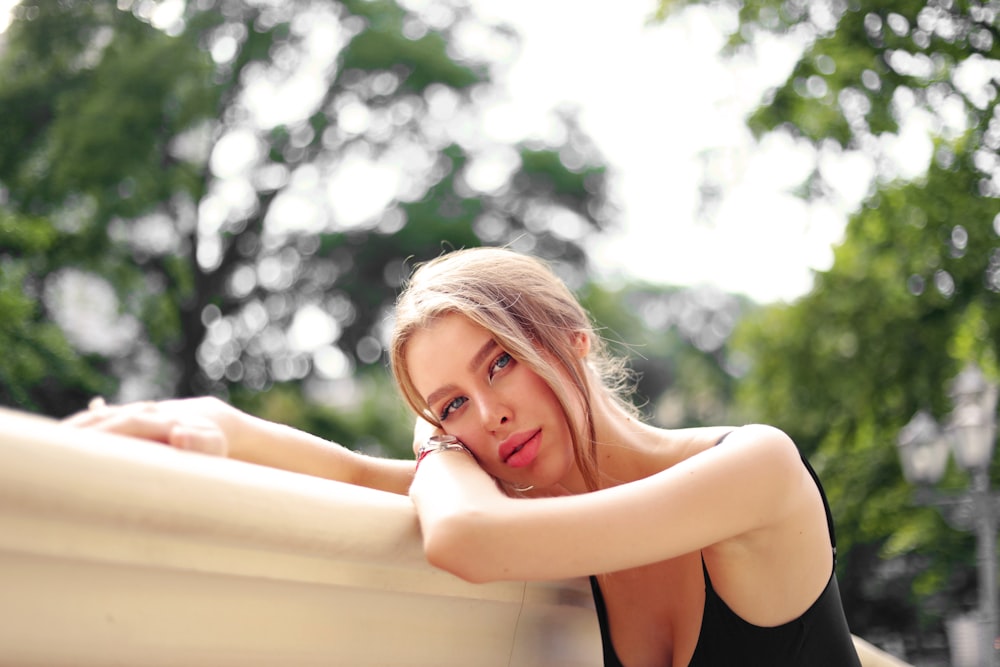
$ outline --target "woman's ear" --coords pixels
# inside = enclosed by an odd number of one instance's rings
[[[582,331],[578,331],[573,334],[574,338],[573,342],[575,350],[580,358],[585,358],[589,354],[591,342],[590,339],[590,335],[586,332]]]

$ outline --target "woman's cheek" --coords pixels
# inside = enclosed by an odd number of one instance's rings
[[[485,447],[482,443],[476,442],[475,438],[466,438],[456,434],[460,441],[468,447],[475,457],[480,466],[485,469],[484,461],[488,461],[489,457],[488,452],[483,448]]]

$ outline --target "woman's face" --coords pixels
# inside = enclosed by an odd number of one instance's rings
[[[493,476],[517,486],[547,487],[562,482],[575,467],[569,426],[554,393],[545,381],[532,370],[514,359],[501,347],[488,331],[461,314],[453,313],[434,320],[430,326],[417,332],[406,345],[407,370],[415,387],[446,432],[457,437],[472,450],[482,467]]]

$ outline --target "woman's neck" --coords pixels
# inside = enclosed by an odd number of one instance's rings
[[[615,401],[604,391],[599,390],[589,405],[594,424],[596,445],[595,449],[598,488],[607,488],[646,477],[664,468],[664,450],[668,440],[666,431],[646,424]],[[575,465],[571,472],[562,483],[563,491],[571,494],[586,493],[588,489],[583,475]]]

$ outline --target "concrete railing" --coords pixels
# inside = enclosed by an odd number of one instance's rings
[[[472,585],[425,564],[414,510],[404,497],[220,458],[191,454],[139,441],[66,427],[47,419],[0,409],[0,664],[27,667],[34,665],[196,665],[200,667],[237,665],[384,667],[601,666],[600,638],[587,581]],[[903,664],[861,642],[865,666]]]
[[[41,418],[0,410],[0,663],[7,665],[180,665],[383,666],[600,665],[600,640],[587,582],[470,584],[427,565],[422,554],[415,515],[407,498],[230,460],[186,453],[125,438],[71,429]]]

